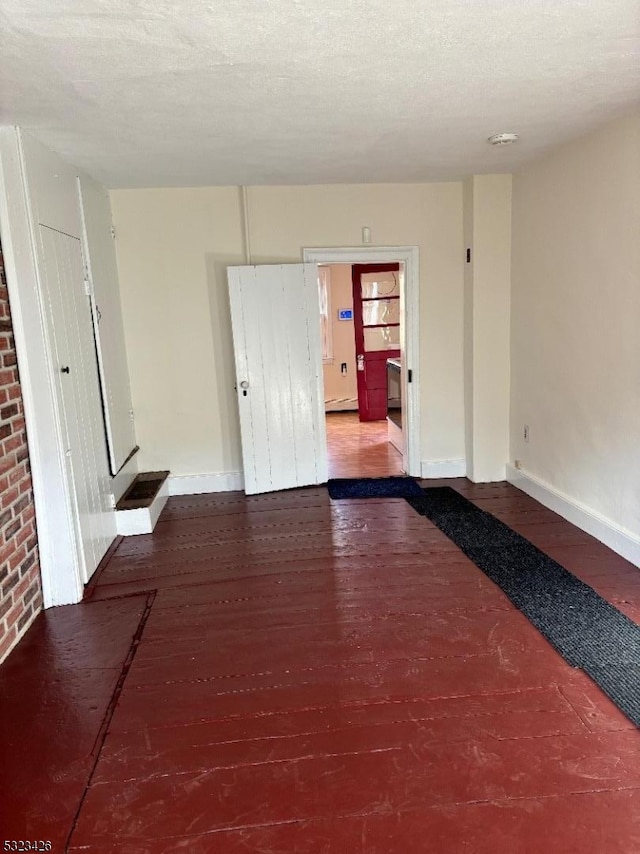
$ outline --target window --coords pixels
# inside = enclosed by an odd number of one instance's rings
[[[331,294],[330,277],[330,268],[327,266],[318,266],[318,273],[319,300],[320,306],[320,320],[322,351],[323,363],[332,363],[333,359],[332,342],[332,331],[330,298]]]

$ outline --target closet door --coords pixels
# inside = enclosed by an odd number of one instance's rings
[[[39,230],[42,252],[42,292],[45,305],[45,315],[60,415],[65,457],[79,548],[82,575],[86,584],[115,536],[115,518],[108,501],[109,491],[108,474],[97,365],[89,297],[86,292],[80,240],[41,224]]]

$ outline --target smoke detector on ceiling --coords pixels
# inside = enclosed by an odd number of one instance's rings
[[[519,137],[518,134],[512,133],[498,133],[489,137],[487,141],[494,146],[504,146],[513,144],[518,141]]]

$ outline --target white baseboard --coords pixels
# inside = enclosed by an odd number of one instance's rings
[[[640,567],[640,538],[602,515],[560,492],[534,476],[507,464],[507,481],[515,486],[584,531],[590,534],[636,566]]]
[[[421,477],[425,479],[456,478],[466,476],[466,459],[453,459],[451,460],[421,461]]]
[[[167,480],[166,479],[158,493],[149,507],[126,510],[115,510],[117,535],[128,536],[152,533],[159,517],[168,499],[169,493]]]
[[[188,475],[170,475],[168,481],[169,495],[173,496],[202,494],[243,490],[244,486],[243,473],[235,472]]]
[[[356,398],[352,399],[344,398],[342,399],[331,399],[325,400],[325,412],[348,411],[358,410],[358,401]]]

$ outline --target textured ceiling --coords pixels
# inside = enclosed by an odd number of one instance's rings
[[[640,103],[640,0],[215,0],[3,0],[0,9],[0,124],[18,124],[111,187],[299,183],[400,182],[456,179],[472,173],[508,171],[553,145],[578,135]],[[491,149],[485,138],[498,131],[518,131],[522,142],[509,149]]]

